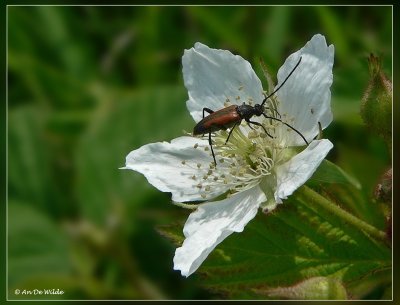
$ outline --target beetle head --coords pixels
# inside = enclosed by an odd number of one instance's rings
[[[254,108],[255,112],[256,117],[257,116],[261,116],[264,112],[264,106],[259,104],[255,104]]]

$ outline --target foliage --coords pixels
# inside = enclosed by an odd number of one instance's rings
[[[325,7],[254,6],[232,7],[182,6],[178,7],[136,6],[123,7],[69,6],[8,6],[8,299],[167,299],[250,298],[307,298],[309,291],[317,277],[328,289],[317,289],[313,297],[378,299],[391,297],[391,249],[323,209],[311,205],[297,196],[287,201],[272,215],[259,215],[242,233],[230,236],[206,261],[199,273],[186,280],[172,270],[173,244],[158,234],[155,228],[177,241],[182,239],[182,223],[188,212],[172,205],[169,194],[159,193],[138,174],[120,170],[127,152],[150,142],[169,140],[191,130],[193,123],[185,108],[186,94],[182,80],[180,60],[184,50],[200,41],[214,48],[228,49],[250,60],[261,78],[262,72],[258,57],[263,58],[270,72],[276,71],[288,54],[299,48],[315,33],[323,33],[336,49],[332,95],[334,122],[324,133],[336,146],[321,171],[316,174],[308,186],[329,198],[353,215],[382,231],[387,229],[386,216],[390,214],[390,207],[371,198],[379,178],[391,163],[390,154],[384,141],[367,131],[359,115],[360,102],[369,81],[367,55],[372,52],[380,57],[382,70],[389,76],[392,60],[392,16],[390,7]],[[30,296],[14,294],[14,290],[56,288],[66,291],[63,295]]]

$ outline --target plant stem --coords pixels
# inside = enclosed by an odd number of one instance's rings
[[[341,208],[337,205],[324,197],[307,186],[304,186],[298,189],[297,194],[311,206],[321,207],[327,210],[333,214],[337,216],[346,222],[358,228],[366,233],[370,236],[387,244],[388,242],[387,236],[385,232],[379,230],[373,226],[356,217],[348,212]]]

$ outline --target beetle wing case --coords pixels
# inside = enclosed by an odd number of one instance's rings
[[[232,105],[212,113],[205,117],[195,126],[193,131],[193,135],[199,135],[207,133],[214,132],[220,130],[225,130],[230,127],[231,127],[236,123],[240,122],[242,118],[237,111],[238,106]]]

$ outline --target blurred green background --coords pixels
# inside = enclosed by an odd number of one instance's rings
[[[147,183],[145,178],[137,173],[117,169],[125,164],[125,157],[130,151],[150,142],[167,141],[182,135],[182,130],[190,131],[194,124],[185,106],[187,94],[182,81],[181,60],[184,51],[199,41],[213,48],[227,49],[249,60],[265,84],[258,60],[262,57],[274,75],[287,56],[300,48],[316,33],[324,34],[329,44],[335,44],[334,83],[332,89],[333,122],[324,134],[336,145],[329,158],[360,180],[363,186],[363,197],[369,198],[380,175],[391,163],[390,154],[382,140],[368,132],[359,115],[360,101],[369,79],[367,59],[370,52],[382,57],[383,69],[390,77],[392,64],[392,7],[339,6],[297,7],[274,6],[232,7],[180,6],[116,7],[8,6],[8,290],[10,299],[62,298],[67,299],[201,299],[217,297],[201,288],[202,278],[196,274],[187,279],[171,269],[175,246],[157,233],[156,227],[184,220],[189,212],[170,204],[170,194],[160,192]],[[63,295],[39,296],[15,295],[14,290],[56,288],[66,291]],[[375,220],[361,206],[352,208],[373,225]]]

